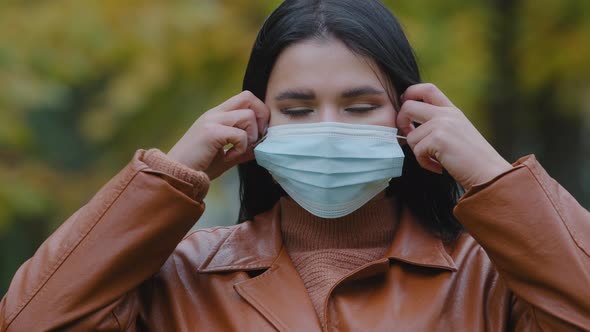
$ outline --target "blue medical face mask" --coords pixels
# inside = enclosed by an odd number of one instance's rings
[[[383,126],[322,122],[309,124],[280,125],[268,128],[267,136],[254,150],[257,163],[268,170],[289,196],[310,213],[323,218],[337,218],[352,213],[385,189],[392,178],[401,176],[402,172],[404,155],[397,139],[397,129]]]

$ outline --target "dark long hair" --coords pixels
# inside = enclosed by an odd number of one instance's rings
[[[282,3],[268,18],[259,32],[252,51],[243,82],[243,89],[248,90],[264,101],[270,74],[281,51],[294,43],[315,38],[335,38],[341,41],[355,53],[372,59],[379,67],[394,89],[395,96],[391,96],[393,102],[400,99],[400,95],[410,86],[421,82],[419,70],[413,51],[399,23],[393,14],[379,0],[287,0]],[[462,232],[462,227],[453,214],[453,209],[463,191],[448,173],[440,175],[427,171],[420,167],[411,149],[406,144],[403,148],[405,158],[402,177],[392,179],[386,193],[397,197],[399,203],[407,206],[423,225],[433,233],[445,240],[451,240]],[[254,161],[238,165],[240,181],[240,198],[241,202],[239,222],[252,219],[255,215],[270,209],[285,192],[272,179],[271,175]]]

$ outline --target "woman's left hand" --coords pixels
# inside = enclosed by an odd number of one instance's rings
[[[410,86],[402,96],[402,106],[397,117],[397,125],[402,135],[407,136],[407,141],[421,166],[426,169],[441,174],[443,166],[455,180],[465,188],[469,189],[474,185],[484,183],[512,168],[512,167],[484,138],[461,111],[433,84],[426,83]],[[414,128],[413,121],[421,124],[418,128]]]

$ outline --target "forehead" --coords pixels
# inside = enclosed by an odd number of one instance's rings
[[[336,93],[343,90],[348,89],[352,86],[367,85],[385,88],[382,83],[386,81],[375,63],[370,59],[355,53],[339,40],[333,39],[313,39],[296,43],[288,47],[281,53],[276,62],[268,82],[268,95],[283,89],[296,88],[314,89],[318,94],[327,93]]]

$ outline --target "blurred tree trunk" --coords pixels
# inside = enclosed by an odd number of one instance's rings
[[[556,87],[561,83],[557,80],[549,81],[531,97],[531,104],[528,110],[537,114],[533,114],[537,131],[536,138],[541,144],[539,153],[542,157],[543,165],[553,177],[557,180],[577,198],[579,202],[588,207],[588,198],[585,194],[583,177],[585,160],[584,159],[587,154],[583,139],[584,131],[584,124],[582,112],[572,112],[560,108],[555,95]]]
[[[512,51],[515,40],[515,13],[519,0],[490,0],[493,11],[490,30],[491,71],[490,88],[487,97],[487,112],[494,145],[498,152],[510,161],[516,159],[515,142],[520,134],[518,127],[518,118],[524,111],[517,82],[515,66]]]
[[[544,85],[533,92],[526,92],[519,84],[516,67],[518,62],[514,52],[518,38],[517,23],[518,18],[517,11],[523,0],[490,0],[493,18],[491,27],[490,48],[492,55],[491,82],[486,104],[493,144],[500,153],[511,162],[525,155],[535,153],[547,171],[563,186],[567,189],[587,208],[590,204],[590,198],[584,191],[583,181],[585,158],[588,146],[584,144],[583,136],[585,130],[581,112],[571,112],[558,107],[564,103],[559,103],[555,88],[560,84],[558,77],[553,80],[546,81]]]

